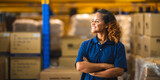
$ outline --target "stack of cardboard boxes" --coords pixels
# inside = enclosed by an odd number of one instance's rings
[[[122,33],[120,41],[124,44],[126,52],[126,53],[130,53],[130,40],[131,26],[131,16],[129,15],[116,15],[117,22],[118,22],[121,29],[121,33]]]
[[[39,75],[41,70],[41,55],[40,57],[41,53],[41,34],[37,32],[38,33],[34,32],[13,32],[12,34],[11,32],[10,47],[10,52],[11,54],[10,61],[11,59],[10,64],[10,78],[11,80],[22,79],[39,79]]]
[[[79,72],[75,69],[75,65],[76,57],[78,53],[78,51],[82,42],[87,39],[82,39],[78,37],[63,37],[62,40],[62,46],[61,44],[62,51],[62,55],[59,59],[58,62],[59,66],[57,67],[52,67],[41,72],[40,75],[40,80],[53,80],[51,79],[56,80],[80,80],[81,74],[81,72]]]
[[[69,36],[63,36],[61,39],[61,45],[62,55],[59,59],[58,62],[59,66],[55,68],[52,68],[52,67],[41,72],[40,75],[40,80],[53,80],[51,79],[56,80],[80,80],[81,74],[81,72],[76,71],[75,66],[76,57],[77,57],[79,49],[83,41],[87,40],[87,38],[90,38],[92,34],[90,34],[90,26],[91,20],[89,19],[90,15],[86,14],[82,14],[84,15],[75,15],[73,16],[71,21],[72,23],[71,28],[69,32]]]
[[[69,35],[73,36],[77,36],[91,38],[94,36],[91,32],[91,23],[93,16],[93,14],[75,14],[77,15],[73,15],[71,18],[71,26],[68,32]]]
[[[59,66],[62,66],[71,68],[75,68],[75,64],[76,58],[78,54],[79,49],[83,41],[87,40],[82,38],[76,37],[63,37],[62,40],[62,57],[60,57],[59,62]]]
[[[10,33],[8,32],[0,32],[0,80],[8,80],[8,76],[9,68],[8,70],[9,62],[9,58],[10,44]]]
[[[154,60],[154,57],[160,57],[160,36],[159,27],[160,23],[159,22],[160,18],[160,14],[152,13],[137,13],[132,15],[132,35],[131,39],[132,55],[134,55],[134,60],[135,60],[137,55],[140,56],[145,59],[145,58],[152,57],[153,57]],[[139,67],[135,65],[134,69],[133,67],[133,72],[135,68],[136,72],[140,70],[136,70],[139,68],[146,68],[144,67],[139,66]],[[152,80],[152,78],[147,78],[148,76],[144,77],[141,78],[144,78],[140,80]],[[135,64],[140,61],[138,61],[138,60],[137,61],[133,61],[131,62],[136,62],[131,64]],[[141,73],[145,75],[147,73]]]
[[[135,26],[133,27],[135,27],[137,32],[132,36],[133,40],[137,41],[136,42],[136,51],[133,51],[134,53],[143,57],[155,57],[160,56],[160,50],[157,48],[160,46],[159,42],[160,38],[159,26],[160,24],[159,22],[160,18],[160,14],[152,13],[138,13],[140,14],[136,13],[138,14],[134,14],[135,20],[135,24],[134,22]]]
[[[87,39],[82,39],[78,37],[63,37],[62,40],[62,55],[59,59],[58,61],[59,65],[58,67],[52,67],[45,70],[40,73],[40,80],[53,80],[51,79],[56,80],[80,80],[81,74],[81,72],[76,71],[75,66],[76,57],[78,53],[78,51],[82,42]]]

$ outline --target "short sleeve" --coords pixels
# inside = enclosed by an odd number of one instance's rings
[[[124,68],[125,72],[127,71],[127,63],[126,59],[125,48],[123,44],[122,43],[118,45],[120,46],[117,48],[117,51],[115,57],[115,62],[114,63],[115,67],[119,67]]]
[[[87,44],[85,40],[81,45],[79,49],[78,54],[76,60],[76,62],[75,63],[83,61],[83,57],[86,57],[86,50]]]

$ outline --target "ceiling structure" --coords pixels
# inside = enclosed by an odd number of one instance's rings
[[[141,7],[145,10],[147,7],[151,7],[151,9],[155,9],[157,8],[160,12],[160,0],[50,0],[50,7],[51,11],[55,13],[56,14],[67,14],[71,8],[77,8],[78,13],[90,13],[94,11],[94,9],[98,9],[103,8],[108,9],[112,11],[118,11],[133,12],[137,12],[139,11],[139,7]],[[42,9],[41,0],[0,0],[0,12],[42,12]]]

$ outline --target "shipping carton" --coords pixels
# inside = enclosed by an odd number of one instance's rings
[[[138,15],[137,16],[136,22],[137,20],[136,24],[137,32],[139,35],[144,35],[144,14],[142,13],[137,13],[134,15]]]
[[[143,49],[144,51],[144,46],[143,48],[144,42],[144,36],[137,35],[137,39],[136,50],[136,54],[140,56],[144,56]]]
[[[136,54],[136,52],[137,48],[136,50],[137,42],[137,36],[136,35],[132,35],[131,38],[131,44],[130,42],[131,46],[131,54]]]
[[[18,57],[20,58],[15,57],[11,57],[10,68],[10,76],[11,80],[14,79],[38,79],[39,77],[40,72],[41,68],[41,59],[37,57],[38,58],[25,58],[21,57],[23,58]]]
[[[60,57],[59,60],[59,66],[71,68],[75,68],[75,65],[76,57]]]
[[[8,66],[8,61],[9,63],[8,58],[8,56],[0,56],[0,80],[8,80],[8,70],[9,72]],[[2,78],[4,79],[1,79]]]
[[[8,32],[0,32],[0,52],[9,52],[10,50],[10,33]]]
[[[131,31],[132,35],[137,34],[137,24],[136,26],[137,22],[137,15],[136,14],[132,14],[131,17]]]
[[[88,40],[86,38],[74,37],[63,37],[62,40],[62,56],[77,56],[79,49],[83,41]]]
[[[145,13],[145,18],[144,25],[145,29],[144,32],[145,30],[145,35],[150,36],[160,36],[160,30],[159,32],[160,26],[159,28],[160,24],[160,14],[152,13]]]
[[[154,37],[144,36],[144,42],[143,40],[144,44],[143,46],[144,48],[143,53],[145,54],[142,56],[147,57],[156,57],[160,56],[160,37]]]
[[[4,63],[1,59],[0,62],[0,80],[5,80],[5,79],[4,71],[5,73],[4,69],[5,71],[4,67]]]
[[[41,50],[41,34],[39,33],[27,32],[29,33],[25,32],[13,32],[15,33],[11,33],[11,41],[10,39],[11,43],[11,54],[20,54],[24,53],[27,54],[25,53],[30,54],[34,54],[32,53],[36,54],[40,54]]]
[[[45,70],[40,73],[40,80],[80,80],[81,74],[81,72],[76,71],[76,69],[65,68],[61,68],[57,67],[59,68],[50,68]]]

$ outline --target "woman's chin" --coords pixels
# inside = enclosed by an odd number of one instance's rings
[[[95,31],[91,31],[93,34],[98,33]]]

